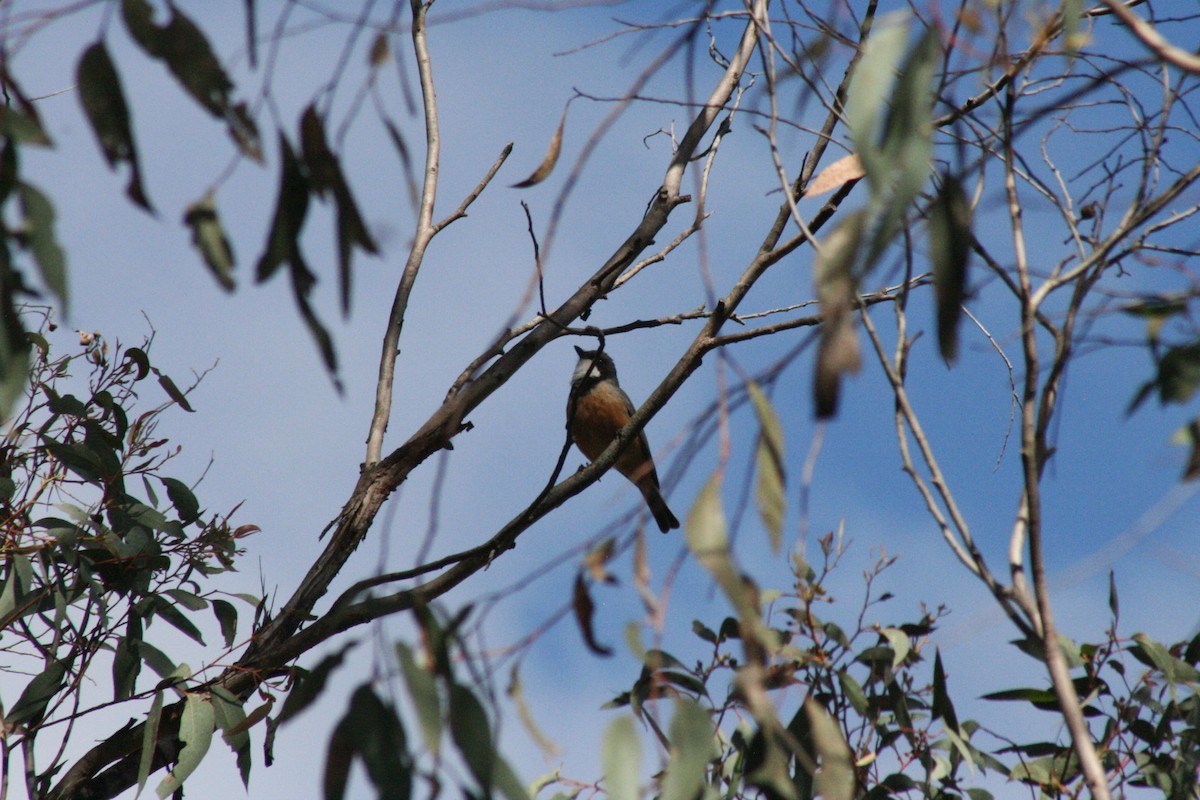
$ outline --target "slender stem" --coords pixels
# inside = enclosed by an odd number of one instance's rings
[[[369,466],[380,461],[383,441],[391,411],[396,360],[399,354],[399,341],[411,293],[426,250],[436,232],[432,221],[437,189],[441,143],[431,58],[428,47],[426,17],[428,5],[420,0],[411,0],[413,23],[411,33],[425,113],[426,151],[423,186],[419,204],[414,240],[397,288],[383,339],[376,390],[376,400],[368,434],[365,464]]]

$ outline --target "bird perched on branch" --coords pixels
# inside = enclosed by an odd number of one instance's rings
[[[595,460],[608,446],[633,415],[635,407],[627,395],[618,385],[615,364],[610,356],[600,350],[588,351],[576,346],[579,359],[571,380],[571,390],[567,408],[569,434],[589,461]],[[681,525],[671,511],[662,495],[656,469],[644,430],[625,444],[615,463],[616,469],[638,487],[662,532],[677,528]]]

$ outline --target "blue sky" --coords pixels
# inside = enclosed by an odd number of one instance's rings
[[[217,365],[191,398],[197,414],[172,414],[162,429],[184,448],[173,474],[194,481],[214,461],[197,493],[214,512],[244,501],[236,521],[260,525],[239,572],[221,580],[229,591],[270,592],[282,602],[322,546],[316,538],[354,485],[371,410],[379,340],[410,235],[412,215],[395,151],[369,113],[351,128],[344,147],[351,184],[383,251],[379,259],[356,258],[354,308],[348,321],[336,313],[331,209],[316,206],[305,233],[305,248],[322,277],[317,306],[336,337],[345,394],[338,396],[296,314],[284,279],[254,287],[250,277],[269,223],[277,177],[273,151],[266,169],[244,162],[216,194],[239,261],[238,292],[227,297],[203,269],[179,220],[227,164],[232,150],[218,125],[183,97],[165,71],[134,50],[115,18],[106,36],[131,100],[148,192],[160,215],[151,218],[123,200],[124,175],[107,171],[73,92],[74,56],[99,32],[102,9],[93,7],[46,28],[15,56],[12,67],[27,95],[35,97],[56,149],[23,153],[26,177],[52,196],[70,261],[72,313],[53,343],[72,348],[71,328],[95,329],[130,346],[155,328],[154,362],[176,378]],[[656,20],[657,3],[631,3],[559,14],[507,11],[435,26],[430,33],[444,137],[438,217],[453,209],[511,140],[515,150],[492,186],[430,249],[405,326],[388,446],[395,447],[432,412],[463,365],[499,330],[523,292],[533,264],[520,199],[543,226],[566,168],[531,191],[507,188],[536,167],[573,87],[603,97],[622,93],[662,39],[634,51],[624,41],[556,57],[613,29],[610,17]],[[1107,569],[1117,569],[1124,630],[1175,641],[1196,629],[1196,502],[1188,500],[1128,553],[1106,560],[1107,549],[1173,492],[1185,453],[1167,441],[1186,413],[1149,405],[1128,419],[1125,405],[1151,367],[1143,351],[1118,347],[1081,358],[1069,376],[1047,488],[1048,557],[1062,632],[1079,639],[1100,637],[1106,624]],[[952,558],[899,466],[888,394],[878,366],[868,357],[862,374],[847,383],[841,416],[827,428],[812,488],[809,539],[842,525],[854,543],[833,586],[851,620],[863,570],[880,549],[903,556],[880,584],[898,596],[879,611],[882,624],[916,618],[918,602],[951,607],[938,638],[961,716],[985,717],[995,710],[969,699],[985,692],[1043,683],[1041,668],[1005,643],[1015,634],[978,583]],[[477,413],[450,458],[435,556],[476,544],[525,505],[546,480],[559,450],[574,341],[565,338],[546,349]],[[1003,573],[1019,466],[1005,366],[982,337],[963,324],[963,357],[952,371],[937,358],[931,330],[918,343],[909,385],[973,531],[996,571]],[[522,674],[535,717],[562,749],[561,762],[543,760],[510,713],[504,716],[504,742],[524,780],[559,766],[573,778],[595,778],[597,741],[610,717],[596,707],[636,679],[637,663],[620,645],[624,625],[640,618],[626,557],[615,566],[622,589],[597,589],[599,637],[619,647],[610,661],[588,655],[569,619],[546,635],[522,658]],[[688,114],[676,105],[636,105],[601,144],[567,210],[545,274],[548,303],[567,295],[634,227],[669,158],[669,141],[654,131],[684,128]],[[707,258],[720,286],[753,255],[778,200],[763,139],[742,119],[721,152],[710,189]],[[612,474],[524,534],[517,549],[444,601],[451,608],[523,578],[554,557],[581,545],[639,500],[628,484]],[[262,767],[257,733],[251,797],[316,796],[325,739],[348,692],[366,672],[374,639],[363,630],[358,663],[344,671],[320,707],[279,734],[274,768]],[[705,300],[695,240],[596,307],[590,322],[604,326],[696,308]],[[379,570],[410,566],[427,525],[432,461],[402,488],[332,590]],[[344,32],[327,28],[292,37],[280,55],[273,89],[290,131],[338,52]],[[796,484],[814,435],[806,354],[784,374],[773,395],[787,431],[790,510],[785,545],[802,548]],[[651,392],[696,332],[686,325],[614,337],[607,345],[635,402]],[[569,599],[575,559],[508,599],[490,618],[489,648],[513,643]],[[690,421],[716,391],[713,357],[647,427],[663,473]],[[691,648],[691,619],[717,624],[727,609],[696,565],[686,565],[673,592],[665,645]],[[764,310],[811,297],[810,255],[804,250],[784,261],[750,297],[742,311]],[[241,4],[184,4],[243,78]],[[765,585],[787,588],[787,574],[752,517],[738,537],[739,557]],[[242,796],[231,756],[217,746],[194,779],[196,796]],[[1013,306],[992,285],[982,286],[972,310],[1015,354]],[[570,109],[562,164],[568,165],[609,106],[577,100]],[[716,458],[713,445],[669,494],[676,515],[683,519]],[[734,352],[748,370],[768,364],[807,334],[799,332]],[[682,536],[647,539],[656,582],[683,549]],[[387,69],[387,102],[414,152],[419,152],[420,120],[406,114]],[[752,419],[746,411],[733,419],[738,471],[754,438]],[[1057,248],[1051,216],[1032,205],[1026,222]],[[672,65],[646,92],[677,97],[680,68]],[[343,111],[362,75],[359,52],[334,107]],[[999,227],[994,176],[979,224]],[[1007,725],[1053,735],[1048,719],[1004,718]],[[1136,340],[1138,323],[1118,320],[1109,331]],[[926,297],[911,306],[915,324],[932,320]],[[378,640],[408,634],[406,622],[388,622]],[[262,31],[274,20],[274,4],[261,3]],[[272,150],[275,134],[265,113],[258,118]],[[663,239],[691,219],[684,206]],[[872,317],[887,328],[891,312],[881,307]],[[789,158],[807,147],[798,135]]]

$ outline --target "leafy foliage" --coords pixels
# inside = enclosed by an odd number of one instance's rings
[[[5,540],[0,567],[0,630],[14,659],[8,668],[34,675],[3,717],[16,742],[31,754],[38,739],[61,735],[61,722],[76,718],[82,677],[102,674],[106,661],[111,674],[109,696],[115,702],[155,696],[150,715],[157,721],[164,686],[182,692],[190,671],[152,643],[164,624],[203,645],[207,615],[217,612],[226,641],[236,638],[237,607],[202,585],[210,578],[233,568],[240,539],[257,529],[250,525],[232,528],[227,517],[206,510],[187,483],[166,474],[176,450],[158,434],[159,419],[178,402],[144,382],[151,372],[150,340],[140,347],[109,346],[102,336],[87,333],[76,351],[55,356],[44,323],[24,403],[11,418],[0,451],[0,526]],[[186,746],[160,795],[170,794],[202,759],[216,725],[216,708],[221,710],[222,728],[236,723],[241,701],[188,691],[180,731]],[[43,795],[62,761],[29,766],[29,793]],[[143,760],[158,745],[151,735],[145,742]],[[141,675],[145,665],[159,676],[148,680]],[[235,749],[244,753],[249,741],[237,741]],[[159,403],[146,409],[146,398],[156,396]]]

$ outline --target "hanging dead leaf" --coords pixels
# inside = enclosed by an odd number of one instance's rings
[[[577,623],[586,645],[595,654],[601,656],[611,656],[613,652],[612,648],[599,643],[595,636],[593,621],[595,606],[582,573],[576,576],[573,594],[573,607]]]
[[[525,180],[515,184],[510,188],[526,188],[536,185],[546,179],[554,169],[560,154],[566,117],[566,109],[564,109],[559,125],[555,133],[545,156],[535,171]]]
[[[834,416],[837,410],[841,377],[847,373],[857,373],[861,367],[861,357],[854,317],[854,304],[857,293],[854,267],[863,237],[866,216],[859,211],[837,227],[824,241],[815,269],[816,287],[823,314],[822,328],[814,372],[814,400],[816,415],[820,420]]]
[[[836,161],[825,168],[811,181],[801,197],[812,197],[835,190],[850,181],[858,179],[866,175],[861,162],[857,154],[850,154]]]

